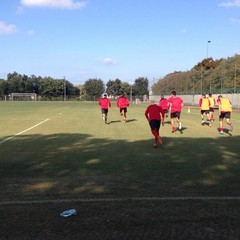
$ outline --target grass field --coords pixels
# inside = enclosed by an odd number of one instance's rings
[[[0,211],[1,239],[145,239],[240,239],[240,122],[239,113],[233,112],[234,131],[230,134],[226,129],[224,136],[218,135],[218,121],[213,122],[212,127],[201,126],[200,114],[198,109],[183,107],[182,115],[183,135],[179,132],[172,133],[169,122],[160,130],[164,144],[156,149],[153,148],[153,137],[144,115],[146,104],[131,105],[128,111],[128,120],[126,124],[122,124],[119,112],[114,103],[109,112],[109,125],[104,124],[101,118],[100,108],[96,102],[0,102]],[[66,218],[59,217],[60,211],[75,207],[79,213],[75,216]]]

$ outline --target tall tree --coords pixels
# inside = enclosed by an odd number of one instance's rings
[[[90,79],[86,81],[84,85],[84,88],[86,92],[86,96],[87,100],[94,100],[94,101],[99,98],[100,98],[105,89],[103,81],[100,79]]]
[[[114,80],[109,80],[106,85],[107,86],[106,90],[107,94],[115,97],[119,95],[122,87],[122,81],[120,79],[116,79]]]
[[[147,78],[143,77],[140,77],[136,79],[133,86],[133,90],[135,95],[142,96],[147,95],[149,93],[148,88],[148,86],[149,82]]]

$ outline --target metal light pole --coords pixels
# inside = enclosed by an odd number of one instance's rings
[[[130,101],[132,104],[132,85],[130,85]]]
[[[209,85],[210,83],[209,88],[209,92],[211,93],[212,92],[211,83],[211,78],[209,75]],[[210,43],[212,42],[208,40],[207,43],[207,60],[208,58],[208,53],[209,43]]]
[[[207,59],[208,57],[208,51],[209,43],[211,43],[211,41],[207,41]]]
[[[65,75],[64,78],[64,101],[66,101],[66,84]]]

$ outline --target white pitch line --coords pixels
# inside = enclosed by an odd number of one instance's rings
[[[10,140],[17,136],[22,134],[40,125],[44,123],[50,119],[45,119],[45,120],[27,129],[16,134],[1,141],[0,144],[1,144]]]
[[[17,205],[38,204],[59,203],[79,203],[90,202],[88,203],[97,202],[113,202],[134,201],[225,201],[240,200],[240,196],[224,196],[222,197],[143,197],[123,198],[99,198],[101,199],[96,198],[84,199],[85,198],[77,199],[62,199],[48,200],[44,200],[14,201],[6,201],[0,202],[0,206],[9,205]]]

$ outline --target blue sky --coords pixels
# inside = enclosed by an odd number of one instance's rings
[[[20,74],[32,75],[44,77],[49,76],[56,78],[65,78],[73,84],[81,84],[90,78],[99,78],[106,82],[110,79],[114,80],[118,78],[132,84],[137,77],[147,77],[151,82],[173,71],[186,71],[208,56],[217,59],[229,57],[240,53],[240,0],[83,0],[0,0],[0,51],[1,55],[0,68],[0,78],[6,79],[8,73],[16,72]]]

